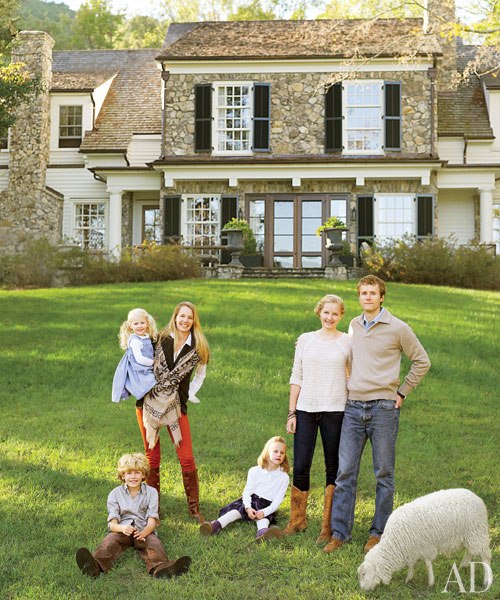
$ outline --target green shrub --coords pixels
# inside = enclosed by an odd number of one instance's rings
[[[243,219],[233,218],[223,226],[223,230],[234,229],[241,229],[243,233],[243,240],[244,248],[243,253],[246,255],[257,255],[257,249],[256,240],[252,229],[247,221]]]
[[[452,237],[446,239],[440,238],[429,240],[418,241],[413,237],[407,236],[401,240],[393,240],[383,244],[375,244],[363,252],[362,258],[364,266],[369,272],[375,274],[388,281],[397,281],[407,283],[442,285],[479,289],[500,289],[500,256],[493,255],[486,246],[475,243],[465,246],[457,246]]]
[[[50,287],[55,270],[58,268],[59,258],[57,248],[52,245],[45,239],[37,239],[27,243],[23,252],[11,256],[3,257],[1,273],[3,283],[10,287],[17,287],[21,288],[34,287]]]
[[[137,247],[124,248],[118,260],[103,253],[98,253],[75,247],[71,248],[55,247],[45,240],[38,240],[30,243],[23,252],[3,259],[0,265],[0,276],[3,283],[10,287],[50,287],[58,279],[62,284],[81,285],[108,283],[157,281],[200,277],[200,268],[198,260],[186,249],[178,245],[161,246],[154,243],[145,243]]]

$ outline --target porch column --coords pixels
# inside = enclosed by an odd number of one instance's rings
[[[108,244],[108,248],[111,254],[118,256],[120,255],[122,244],[122,196],[123,190],[110,192],[109,211],[109,221]]]
[[[480,243],[485,243],[490,244],[493,240],[493,191],[491,187],[487,189],[479,189],[480,197]]]

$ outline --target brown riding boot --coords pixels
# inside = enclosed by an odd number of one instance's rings
[[[309,491],[300,491],[297,487],[292,486],[291,493],[291,500],[290,519],[288,524],[283,531],[283,535],[289,535],[306,530],[307,525],[306,510]]]
[[[160,468],[158,467],[153,467],[155,468],[150,468],[150,471],[148,476],[146,480],[146,484],[156,489],[158,493],[159,496],[160,492]]]
[[[323,513],[321,530],[319,536],[316,541],[316,544],[326,543],[330,541],[332,536],[330,524],[331,520],[331,515],[334,491],[335,491],[335,487],[333,484],[329,484],[325,489]]]
[[[190,515],[197,520],[200,524],[206,521],[199,510],[199,486],[197,469],[193,471],[187,472],[182,472],[183,481],[185,492],[187,498],[188,510]]]

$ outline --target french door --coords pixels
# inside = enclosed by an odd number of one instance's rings
[[[257,238],[258,246],[263,249],[265,266],[283,268],[320,268],[326,265],[326,253],[322,237],[316,235],[316,229],[332,214],[332,195],[318,194],[267,194],[263,195],[247,195],[246,204],[247,218]]]

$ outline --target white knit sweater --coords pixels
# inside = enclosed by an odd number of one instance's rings
[[[348,335],[344,333],[334,340],[325,340],[319,337],[318,332],[307,332],[298,337],[290,382],[301,387],[296,409],[308,412],[323,412],[344,411],[347,398],[347,380],[351,365],[352,357],[351,341]]]

